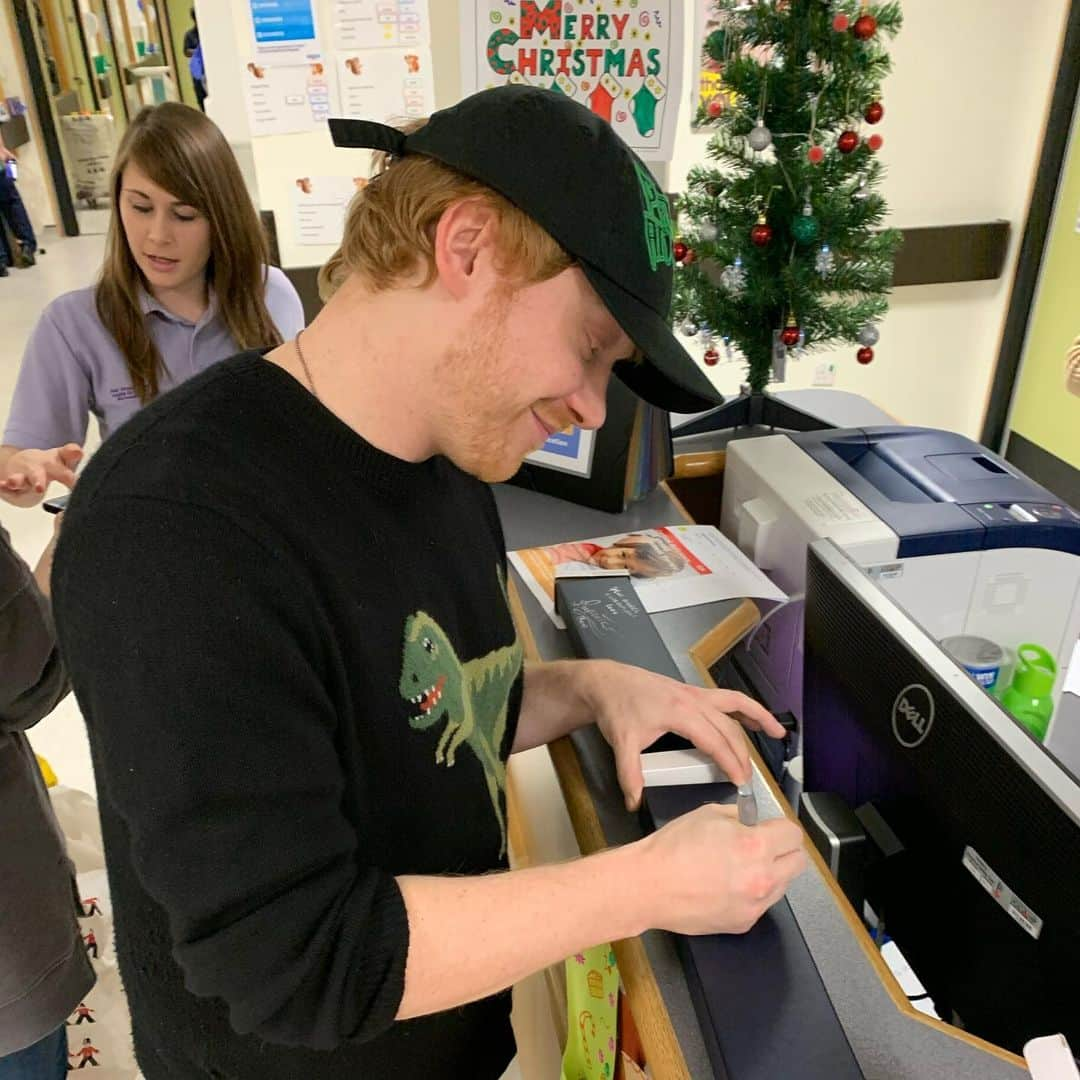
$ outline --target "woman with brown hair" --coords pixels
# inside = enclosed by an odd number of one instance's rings
[[[112,176],[113,213],[104,265],[97,285],[63,295],[46,307],[27,345],[0,450],[0,486],[11,501],[31,506],[40,500],[51,479],[72,486],[90,413],[95,415],[103,439],[150,401],[218,361],[243,350],[275,346],[295,336],[304,323],[300,299],[282,271],[268,266],[267,243],[232,151],[219,129],[199,111],[174,102],[143,109],[128,128],[117,153]]]

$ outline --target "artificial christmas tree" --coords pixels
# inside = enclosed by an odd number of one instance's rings
[[[861,345],[857,360],[868,363],[878,336],[875,323],[886,311],[899,232],[880,229],[887,207],[877,190],[884,170],[875,156],[884,139],[863,133],[863,125],[882,121],[881,85],[891,66],[882,41],[900,30],[899,3],[871,4],[854,0],[715,0],[722,27],[706,39],[706,53],[721,63],[727,96],[722,109],[702,108],[697,124],[715,130],[707,149],[712,165],[693,169],[679,204],[681,244],[693,257],[681,260],[675,286],[674,317],[685,334],[705,334],[707,351],[715,356],[714,339],[722,339],[730,358],[740,351],[747,368],[747,392],[696,425],[698,431],[755,422],[804,429],[821,423],[763,394],[772,374],[781,377],[788,352],[844,342]]]

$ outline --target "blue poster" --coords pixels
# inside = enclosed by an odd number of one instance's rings
[[[256,49],[260,56],[265,58],[268,54],[301,53],[315,44],[317,36],[316,21],[312,0],[250,0],[250,9]]]
[[[310,41],[316,36],[312,0],[250,0],[256,43],[294,43]]]
[[[548,453],[570,458],[577,458],[580,452],[581,430],[578,426],[573,426],[568,431],[555,433],[548,438],[542,449]]]
[[[566,431],[558,432],[550,436],[541,448],[527,456],[526,460],[534,464],[584,477],[591,476],[593,450],[596,432],[574,426]]]

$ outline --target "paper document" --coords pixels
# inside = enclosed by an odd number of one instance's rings
[[[510,552],[509,561],[557,627],[566,628],[554,609],[554,584],[556,576],[591,576],[608,572],[630,574],[643,607],[651,613],[744,597],[783,602],[788,598],[755,564],[713,526],[668,526]]]
[[[336,64],[343,116],[392,124],[429,115],[434,109],[434,87],[430,49],[424,45],[410,48],[386,48],[337,51]]]
[[[430,40],[430,22],[427,0],[335,0],[334,7],[335,40],[338,47],[349,49],[426,45]]]
[[[341,242],[347,210],[351,199],[366,180],[362,178],[315,176],[297,176],[293,182],[291,196],[294,219],[294,238],[299,245],[336,245]]]
[[[272,66],[254,61],[246,63],[243,75],[250,129],[253,136],[277,135],[325,129],[327,118],[337,112],[336,99],[323,62],[284,66]]]

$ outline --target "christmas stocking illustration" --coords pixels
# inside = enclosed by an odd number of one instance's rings
[[[651,136],[655,130],[656,122],[656,110],[658,102],[666,95],[666,87],[654,76],[649,76],[630,102],[630,109],[634,116],[635,124],[640,135],[644,137]]]
[[[564,73],[560,72],[556,77],[554,82],[551,87],[552,91],[561,93],[568,97],[572,97],[576,94],[577,88],[575,83]],[[609,115],[610,113],[610,104],[609,106]]]
[[[621,95],[622,89],[620,85],[610,73],[605,73],[600,80],[596,88],[590,96],[589,101],[590,109],[610,124],[612,117],[612,107],[615,99]]]

